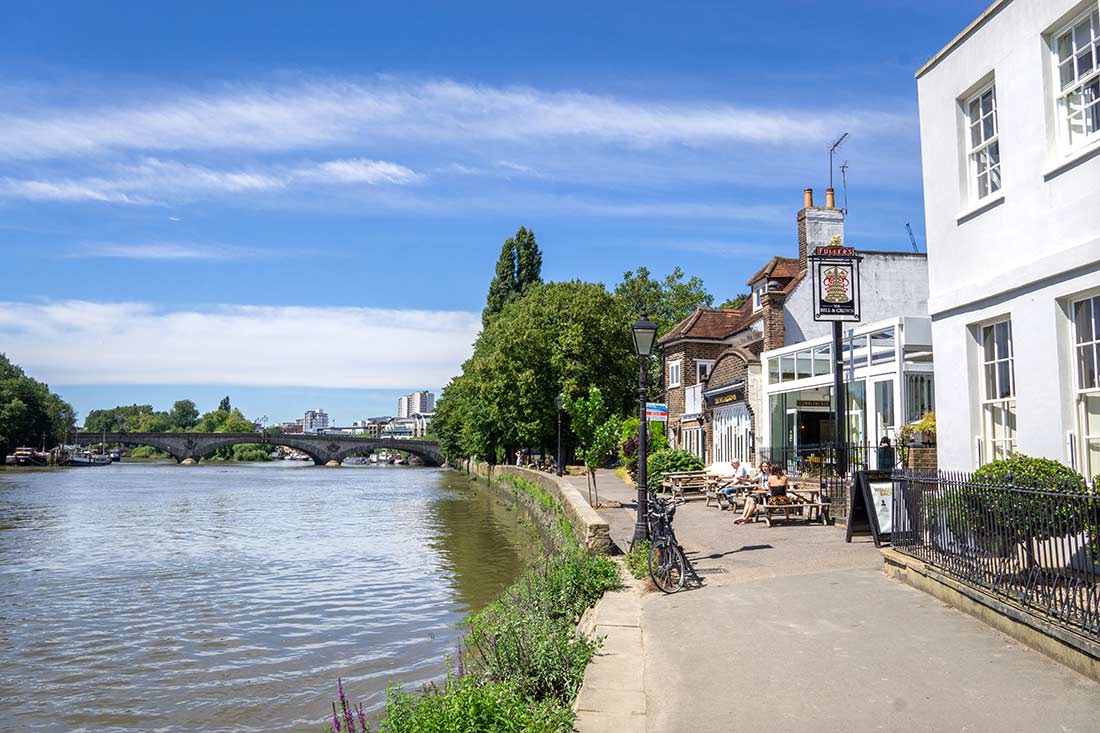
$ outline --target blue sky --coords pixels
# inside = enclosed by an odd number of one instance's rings
[[[881,2],[444,4],[204,3],[8,4],[0,21],[0,247],[4,255],[0,349],[67,397],[80,411],[134,400],[164,406],[190,396],[206,409],[225,391],[251,416],[288,419],[311,407],[326,407],[339,422],[391,412],[397,394],[419,388],[439,389],[468,353],[500,243],[521,225],[533,228],[544,251],[544,277],[615,282],[639,264],[661,274],[676,266],[703,277],[718,301],[744,290],[744,281],[768,256],[796,251],[794,217],[806,185],[821,192],[828,182],[827,144],[843,131],[851,133],[837,160],[848,162],[848,244],[867,249],[906,249],[906,220],[924,242],[914,71],[983,9],[985,2]]]

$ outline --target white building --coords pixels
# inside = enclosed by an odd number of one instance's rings
[[[414,421],[414,437],[421,438],[426,436],[430,427],[434,413],[418,413],[411,414],[410,418]]]
[[[1062,460],[1090,477],[1100,472],[1100,380],[1097,373],[1100,314],[1100,11],[1097,0],[998,0],[917,72],[930,276],[929,305],[936,356],[937,426],[940,466],[968,470],[1014,451]]]
[[[409,406],[409,395],[404,395],[398,398],[397,411],[397,418],[406,418],[410,415]]]
[[[418,391],[408,395],[408,408],[409,416],[416,414],[428,414],[434,412],[435,395],[429,391]]]
[[[402,439],[415,437],[416,433],[416,421],[411,417],[399,417],[389,422],[381,429],[380,438]]]
[[[302,432],[307,433],[323,433],[329,426],[329,417],[327,413],[321,409],[309,410],[304,413]]]
[[[847,400],[846,442],[874,448],[886,437],[893,445],[902,426],[920,420],[935,404],[930,322],[928,318],[897,317],[887,320],[864,324],[846,324],[842,349]],[[832,335],[821,337],[761,354],[764,400],[762,431],[771,447],[796,450],[830,444],[834,441],[833,402]],[[869,465],[873,468],[892,468],[892,460],[881,466],[877,465],[875,451],[869,451]]]

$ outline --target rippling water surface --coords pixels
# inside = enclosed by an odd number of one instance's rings
[[[386,684],[416,685],[442,675],[442,656],[455,646],[463,617],[491,600],[521,571],[528,538],[505,509],[459,474],[431,468],[373,467],[330,469],[280,462],[251,465],[118,464],[107,467],[35,471],[0,471],[0,731],[320,731],[339,675],[353,698],[373,708],[383,703]]]

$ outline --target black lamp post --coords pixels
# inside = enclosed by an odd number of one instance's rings
[[[648,441],[647,428],[647,393],[646,386],[648,362],[655,344],[658,327],[648,319],[648,314],[643,311],[640,318],[631,327],[634,349],[639,359],[640,368],[639,375],[639,424],[637,509],[635,529],[632,544],[647,540],[647,445]]]
[[[562,450],[562,418],[564,399],[564,395],[560,393],[555,398],[555,402],[557,409],[557,476],[560,477],[563,475],[562,464],[563,459]]]

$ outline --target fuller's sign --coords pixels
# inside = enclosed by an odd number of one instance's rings
[[[843,246],[837,236],[826,247],[818,247],[811,258],[814,311],[814,321],[861,321],[859,263],[862,258],[857,255],[854,249]]]

